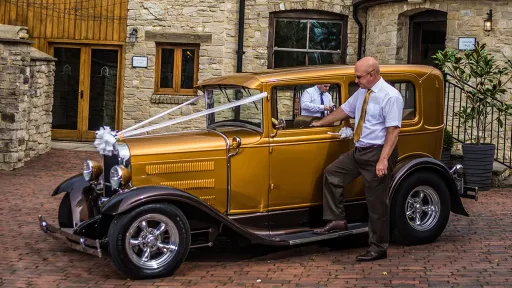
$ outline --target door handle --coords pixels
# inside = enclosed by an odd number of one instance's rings
[[[82,89],[80,92],[80,99],[83,99],[83,94],[84,94]]]

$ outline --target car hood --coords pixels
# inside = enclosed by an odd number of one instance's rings
[[[217,150],[226,150],[227,145],[231,144],[232,137],[236,136],[240,137],[242,141],[242,145],[247,144],[251,144],[261,139],[261,135],[254,131],[248,129],[238,128],[219,128],[215,130],[206,130],[189,131],[165,134],[157,135],[150,135],[123,139],[123,142],[127,144],[129,148],[131,156],[153,155],[162,154],[190,152],[210,151]]]

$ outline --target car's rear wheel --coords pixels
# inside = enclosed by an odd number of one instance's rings
[[[189,225],[184,215],[176,206],[169,204],[150,204],[136,209],[126,214],[116,216],[109,229],[109,250],[115,265],[126,277],[133,279],[142,279],[171,276],[182,263],[188,254],[191,238]]]
[[[430,172],[417,172],[404,179],[395,192],[391,205],[391,227],[393,235],[399,243],[410,245],[423,244],[435,241],[441,234],[444,230],[448,222],[451,207],[449,190],[443,180],[437,174]]]

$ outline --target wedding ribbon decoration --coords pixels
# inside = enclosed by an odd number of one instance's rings
[[[143,133],[164,127],[169,126],[209,114],[259,100],[267,96],[267,92],[264,92],[253,96],[216,107],[195,113],[175,119],[170,120],[143,128],[134,129],[163,116],[183,106],[196,101],[200,96],[190,100],[176,107],[170,109],[133,126],[119,132],[113,131],[107,126],[100,127],[100,130],[96,131],[96,139],[94,143],[100,154],[111,156],[115,142],[121,138],[128,137]]]
[[[112,155],[113,147],[116,141],[115,136],[117,135],[107,126],[103,126],[105,127],[100,127],[100,131],[96,131],[96,139],[94,143],[97,149],[100,154],[105,155],[111,156]]]
[[[186,105],[196,102],[202,96],[198,96],[194,98],[175,107],[174,107],[155,116],[142,122],[123,130],[118,133],[121,134],[122,134],[128,131],[132,130],[141,126],[154,120],[159,118],[176,110]]]

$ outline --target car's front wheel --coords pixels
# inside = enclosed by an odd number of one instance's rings
[[[431,172],[417,172],[404,179],[395,192],[391,204],[391,221],[392,233],[398,242],[407,245],[412,245],[429,243],[435,241],[441,234],[444,230],[448,222],[451,207],[449,189],[440,177]]]
[[[189,225],[184,215],[176,206],[169,204],[150,204],[138,208],[126,214],[119,215],[115,217],[109,229],[109,250],[115,266],[127,277],[131,279],[141,279],[171,276],[185,259],[188,253],[190,245],[190,230]]]

